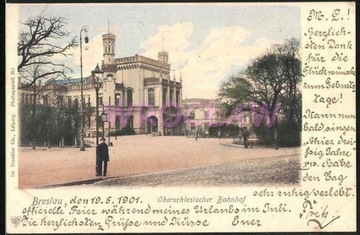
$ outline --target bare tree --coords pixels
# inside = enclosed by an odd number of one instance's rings
[[[64,17],[50,17],[40,16],[42,17],[30,18],[23,24],[23,30],[20,30],[18,48],[18,69],[21,87],[20,88],[31,94],[31,132],[35,135],[31,135],[31,141],[35,143],[36,129],[35,121],[37,108],[41,94],[44,94],[50,97],[60,97],[56,94],[63,91],[63,87],[54,86],[53,81],[59,78],[70,79],[67,75],[72,70],[62,62],[60,58],[68,56],[69,49],[76,47],[77,45],[75,38],[71,38],[68,42],[64,43],[65,39],[71,36],[70,32],[63,29],[66,24]],[[53,103],[58,102],[52,99]],[[47,105],[52,106],[52,104]]]
[[[63,44],[63,39],[64,39],[70,36],[70,32],[68,32],[63,29],[66,24],[65,19],[61,17],[38,17],[36,18],[31,18],[23,23],[25,30],[21,31],[19,36],[18,51],[19,61],[18,66],[18,70],[22,78],[26,78],[28,80],[27,85],[31,86],[38,80],[42,80],[55,79],[59,77],[67,78],[67,72],[71,72],[71,69],[63,63],[56,61],[60,61],[53,56],[61,56],[68,57],[68,50],[77,46],[75,38],[70,39],[67,43]],[[34,64],[38,71],[35,75],[31,70]],[[57,45],[57,43],[61,43],[63,45]],[[31,72],[33,76],[28,76]]]

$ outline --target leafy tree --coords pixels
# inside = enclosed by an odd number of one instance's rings
[[[301,63],[299,53],[299,43],[296,39],[286,40],[283,44],[273,46],[266,54],[255,59],[250,63],[244,71],[236,76],[231,77],[221,85],[219,94],[222,98],[226,98],[228,102],[228,107],[234,108],[238,103],[242,103],[246,108],[249,102],[253,102],[259,107],[268,107],[270,115],[275,110],[280,101],[281,105],[280,114],[282,115],[281,124],[284,124],[296,127],[298,135],[300,135],[301,119],[301,94],[299,90],[299,85],[301,78]],[[278,136],[278,121],[276,117],[274,125],[271,126],[272,139],[275,147],[277,146]]]
[[[51,107],[43,105],[38,105],[36,114],[32,116],[32,104],[22,104],[20,107],[20,116],[21,120],[20,127],[20,139],[22,143],[26,143],[35,140],[38,142],[46,142],[47,144],[56,145],[64,138],[65,144],[72,145],[78,133],[80,126],[80,116],[78,111],[75,107],[69,108],[59,108]],[[34,125],[37,128],[33,128]]]
[[[282,61],[281,62],[283,65],[282,70],[283,76],[287,77],[283,86],[283,91],[280,96],[281,104],[282,102],[283,113],[286,117],[288,122],[294,121],[301,124],[301,99],[302,101],[301,93],[299,90],[299,84],[301,81],[301,63],[299,51],[300,44],[296,39],[292,39],[282,44],[274,46],[273,53],[278,54]]]

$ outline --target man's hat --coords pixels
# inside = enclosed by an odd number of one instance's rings
[[[99,139],[102,141],[105,140],[103,141],[107,140],[104,138]]]

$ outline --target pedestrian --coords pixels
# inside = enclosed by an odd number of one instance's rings
[[[244,128],[243,131],[243,139],[245,148],[248,148],[248,133],[246,128]]]
[[[109,153],[108,146],[105,142],[106,140],[105,138],[101,138],[101,142],[102,141],[98,146],[98,157],[99,155],[98,169],[97,176],[102,176],[100,175],[106,176],[107,174],[107,164],[109,160]]]

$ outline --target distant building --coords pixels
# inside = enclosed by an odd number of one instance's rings
[[[221,137],[240,136],[244,128],[251,132],[252,132],[252,116],[247,107],[242,108],[239,110],[235,109],[230,116],[226,114],[225,107],[221,99],[213,99],[193,98],[183,100],[182,104],[183,104],[182,108],[184,117],[185,133],[188,136],[193,136],[197,132],[200,136],[207,137]]]
[[[210,127],[223,122],[225,115],[223,108],[219,99],[211,99],[193,98],[191,99],[187,99],[183,100],[182,105],[184,118],[185,130],[185,134],[189,136],[194,135],[195,131],[196,132],[203,136],[209,136]]]

